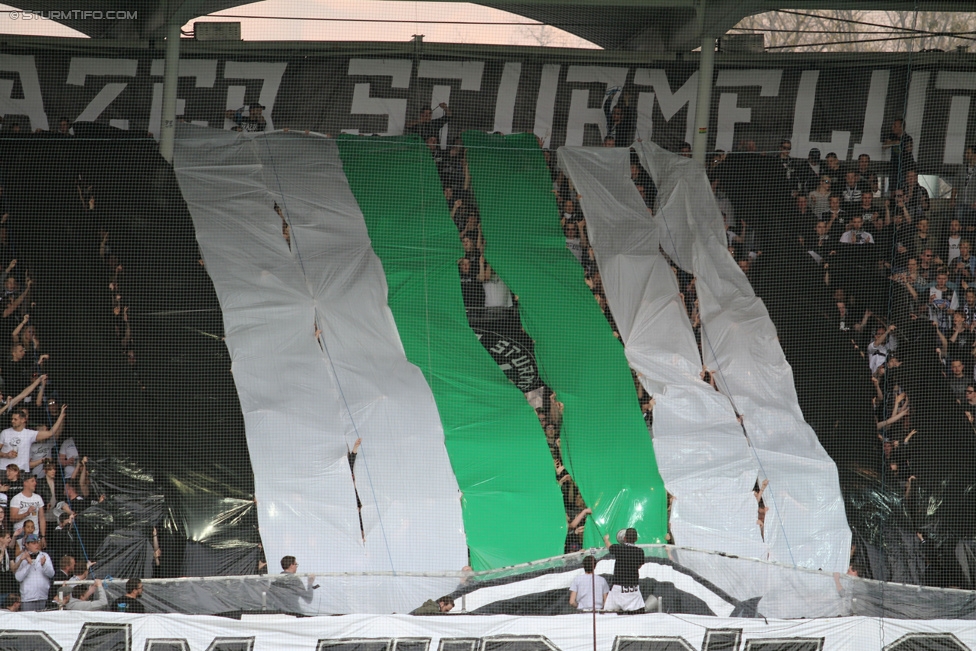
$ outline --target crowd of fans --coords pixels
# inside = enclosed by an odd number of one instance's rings
[[[81,454],[69,429],[66,405],[62,403],[57,389],[61,371],[42,342],[43,331],[31,316],[31,312],[51,313],[35,301],[35,283],[25,260],[17,258],[16,235],[9,226],[11,214],[0,186],[0,278],[2,309],[0,313],[0,339],[8,339],[9,353],[0,367],[0,413],[11,422],[0,434],[0,465],[4,474],[0,481],[0,600],[5,610],[40,610],[55,608],[90,610],[110,607],[100,580],[94,580],[94,550],[86,547],[77,519],[82,512],[105,499],[105,495],[96,495],[92,485],[88,457]],[[135,361],[132,335],[122,291],[122,268],[111,247],[109,233],[101,229],[98,253],[106,268],[106,285],[109,290],[120,352],[134,368]],[[69,210],[75,223],[93,228],[97,226],[95,188],[80,174],[75,181],[75,195]],[[73,137],[67,120],[62,120],[56,136]],[[161,554],[153,536],[157,564]],[[15,122],[11,128],[11,135],[19,133]]]

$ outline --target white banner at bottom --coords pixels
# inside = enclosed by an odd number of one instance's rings
[[[547,617],[445,615],[424,617],[360,615],[302,618],[277,615],[246,615],[240,620],[206,616],[164,615],[126,615],[110,613],[45,612],[0,614],[0,648],[39,651],[43,649],[181,651],[562,651],[694,651],[906,651],[976,649],[976,622],[957,620],[897,620],[860,617],[802,620],[741,619],[659,614],[625,616],[598,614],[595,619],[589,614]]]

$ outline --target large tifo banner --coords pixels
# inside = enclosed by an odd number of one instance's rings
[[[422,571],[459,569],[467,557],[477,571],[561,555],[566,529],[564,505],[539,420],[526,400],[479,343],[465,318],[457,260],[464,255],[429,152],[418,136],[374,138],[282,132],[247,134],[179,125],[174,165],[221,308],[246,426],[262,532],[268,557],[277,558],[298,549],[329,553],[303,566],[306,571]],[[499,135],[468,131],[464,135],[471,186],[478,201],[487,263],[519,297],[520,322],[534,342],[542,377],[563,405],[560,456],[590,510],[583,544],[599,547],[605,537],[632,526],[644,544],[663,543],[668,524],[666,482],[674,500],[677,543],[841,573],[847,569],[850,537],[834,465],[800,415],[789,366],[776,343],[771,320],[723,245],[722,220],[699,165],[649,144],[637,143],[643,164],[655,178],[662,207],[652,221],[630,179],[630,155],[619,148],[560,148],[560,157],[594,223],[594,244],[614,314],[624,326],[622,348],[585,283],[582,267],[565,246],[543,152],[531,134]],[[700,363],[686,316],[674,319],[668,331],[686,333],[683,356],[665,355],[683,347],[650,334],[658,312],[635,315],[657,266],[663,229],[672,234],[665,248],[677,263],[699,278],[709,366],[721,370],[721,394],[701,398]],[[659,399],[664,418],[654,426],[663,450],[658,456],[638,408],[631,366]],[[757,530],[753,484],[767,479],[771,513],[763,540]],[[357,462],[344,456],[357,440],[362,444]]]
[[[453,615],[424,617],[355,615],[339,617],[297,619],[272,615],[245,616],[241,621],[209,616],[143,615],[53,612],[6,614],[0,618],[0,639],[5,649],[99,651],[105,649],[129,649],[197,651],[498,651],[846,651],[963,651],[976,648],[976,623],[963,620],[895,620],[859,617],[834,619],[788,620],[736,619],[655,614],[632,617],[600,614],[594,619],[585,614],[546,618]]]
[[[231,129],[224,111],[261,103],[270,128],[308,129],[327,134],[351,133],[399,135],[421,110],[445,103],[453,110],[449,126],[441,133],[442,143],[468,129],[500,133],[529,132],[541,137],[549,148],[599,144],[606,129],[602,105],[608,88],[623,87],[636,110],[638,137],[671,149],[693,139],[698,83],[696,54],[679,61],[624,58],[595,51],[580,51],[578,55],[537,51],[442,46],[391,44],[359,44],[325,52],[312,46],[277,56],[272,48],[241,44],[236,54],[209,52],[204,44],[184,43],[176,114],[183,120],[206,126]],[[750,138],[767,150],[786,137],[793,141],[792,155],[803,159],[812,147],[852,160],[864,153],[879,161],[889,156],[881,145],[893,119],[904,114],[921,170],[945,175],[962,162],[963,147],[976,133],[972,96],[976,91],[976,61],[970,55],[926,53],[913,55],[887,55],[882,59],[852,56],[767,55],[732,60],[718,54],[710,109],[709,148],[730,151],[739,140]],[[0,116],[20,116],[30,129],[52,129],[60,120],[97,122],[159,135],[164,65],[162,50],[86,47],[84,52],[60,50],[61,42],[53,39],[48,47],[17,47],[15,38],[7,41],[0,57]]]

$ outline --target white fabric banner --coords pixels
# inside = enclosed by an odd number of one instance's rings
[[[607,299],[622,338],[630,365],[637,371],[644,388],[656,398],[653,430],[655,455],[668,491],[675,497],[670,522],[675,544],[757,558],[766,558],[766,550],[757,523],[758,508],[752,490],[759,473],[757,464],[728,399],[700,379],[701,359],[676,279],[667,261],[659,252],[658,234],[652,218],[631,179],[629,149],[619,148],[563,148],[558,151],[558,161],[579,193],[590,241],[595,253]]]
[[[273,572],[280,556],[299,555],[300,572],[457,570],[467,562],[457,483],[449,463],[432,394],[418,369],[406,361],[386,299],[387,286],[381,265],[371,249],[362,215],[346,182],[334,140],[281,132],[251,135],[182,126],[178,134],[175,161],[178,180],[193,217],[201,250],[221,303],[233,371],[245,419],[263,543]],[[346,454],[359,436],[363,439],[354,475],[362,504],[363,541],[352,476]],[[285,241],[276,202],[291,227],[291,248]]]
[[[337,651],[418,651],[592,651],[594,647],[606,651],[664,651],[678,649],[713,651],[741,648],[768,651],[882,651],[966,650],[976,648],[976,622],[959,620],[899,620],[858,617],[807,620],[739,619],[684,615],[650,614],[638,616],[597,615],[594,622],[589,613],[554,617],[527,617],[455,615],[416,617],[405,615],[358,615],[298,619],[276,615],[245,616],[241,621],[221,617],[174,615],[131,615],[91,612],[3,613],[0,617],[5,648],[42,650],[47,649],[158,649],[194,651],[292,651],[330,649]]]
[[[760,477],[770,480],[764,499],[770,509],[766,517],[765,538],[773,560],[797,566],[843,572],[848,568],[851,538],[836,468],[799,410],[792,373],[779,344],[775,328],[765,308],[727,250],[722,218],[703,170],[697,163],[666,151],[650,143],[637,143],[635,147],[657,186],[659,208],[655,219],[662,247],[677,265],[696,276],[702,322],[702,346],[705,364],[716,374],[718,390],[729,397],[744,421],[744,426],[759,465]]]

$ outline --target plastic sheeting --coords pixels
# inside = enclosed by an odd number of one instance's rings
[[[562,496],[553,472],[552,459],[534,410],[483,347],[468,324],[462,299],[457,260],[465,255],[448,211],[434,162],[420,137],[374,139],[349,136],[338,141],[345,172],[364,216],[374,250],[382,261],[390,291],[388,300],[409,359],[421,368],[433,393],[443,426],[446,445],[463,497],[462,505],[471,565],[476,570],[507,566],[562,553],[566,531]]]
[[[195,223],[198,241],[221,303],[227,341],[245,420],[263,543],[272,566],[284,554],[297,554],[303,571],[328,569],[417,571],[460,567],[467,561],[457,491],[430,391],[419,370],[406,361],[386,300],[386,284],[381,266],[370,247],[363,218],[345,180],[334,140],[284,133],[246,135],[187,127],[179,130],[175,158],[177,177]],[[360,436],[363,440],[356,475],[363,506],[364,541],[346,452]],[[291,250],[284,239],[274,204],[278,203],[291,228]]]
[[[602,536],[626,527],[636,527],[643,542],[663,542],[667,527],[666,496],[623,350],[584,282],[582,267],[565,246],[546,164],[534,136],[528,133],[506,137],[467,131],[464,136],[470,173],[486,240],[485,257],[519,299],[520,311],[525,329],[533,339],[544,380],[565,406],[561,434],[563,461],[593,513],[585,530],[586,544],[600,544]],[[568,328],[564,315],[573,314],[572,326]]]
[[[821,572],[693,549],[645,545],[646,562],[640,569],[642,591],[664,596],[661,612],[693,614],[711,611],[720,620],[725,617],[799,619],[865,616],[898,619],[976,619],[976,593],[971,591],[931,588],[862,579],[844,574]],[[582,553],[499,570],[474,573],[455,572],[415,574],[352,574],[332,573],[316,576],[321,587],[311,604],[297,604],[302,614],[409,613],[428,599],[451,594],[456,602],[455,612],[498,612],[518,603],[522,615],[558,614],[560,610],[552,601],[566,601],[573,578],[581,572]],[[146,579],[143,600],[149,612],[204,614],[255,612],[295,612],[297,600],[280,586],[281,575],[187,579]],[[614,562],[602,550],[593,550],[599,559],[596,572],[607,575],[613,572]],[[124,579],[105,582],[112,599],[123,594]]]
[[[588,236],[596,257],[606,297],[625,347],[628,362],[639,374],[641,383],[656,399],[653,430],[656,459],[669,494],[674,496],[669,525],[676,544],[759,558],[767,553],[757,523],[757,503],[751,491],[760,472],[729,400],[700,379],[701,358],[675,276],[666,258],[660,254],[658,236],[653,220],[630,177],[630,151],[623,148],[563,148],[558,151],[559,164],[576,187],[586,219]]]
[[[791,370],[780,347],[774,327],[765,308],[727,250],[722,218],[703,169],[692,161],[670,153],[650,143],[636,143],[637,154],[657,185],[659,207],[656,219],[661,246],[677,265],[696,276],[702,322],[702,343],[704,363],[715,373],[719,390],[730,398],[737,412],[743,416],[744,426],[760,467],[760,477],[770,480],[764,499],[770,510],[766,515],[765,538],[773,559],[786,563],[834,571],[846,571],[849,563],[851,536],[846,519],[836,466],[821,446],[813,430],[805,423],[799,408]]]

